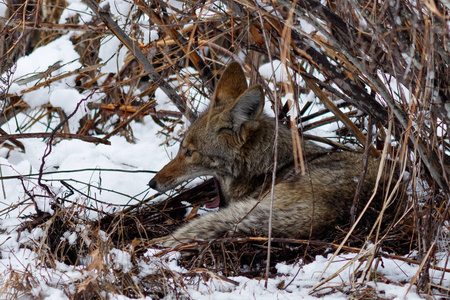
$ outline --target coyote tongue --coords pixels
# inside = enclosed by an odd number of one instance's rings
[[[206,208],[211,209],[219,207],[220,203],[220,198],[218,195],[215,200],[211,202],[206,203],[205,206]]]
[[[211,202],[206,203],[205,206],[206,208],[211,209],[219,207],[220,203],[220,192],[219,185],[218,181],[214,178],[213,179],[214,183],[217,194],[217,196],[215,200]]]

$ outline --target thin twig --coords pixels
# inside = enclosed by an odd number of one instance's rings
[[[99,143],[108,145],[112,144],[107,140],[91,136],[85,135],[67,133],[53,132],[42,132],[40,133],[26,133],[16,134],[0,135],[0,142],[7,140],[21,139],[36,138],[51,138],[74,139],[78,139],[86,142],[95,143]]]
[[[271,187],[270,194],[270,206],[268,220],[268,243],[266,264],[265,275],[265,286],[267,289],[268,282],[270,265],[271,253],[272,231],[273,206],[275,194],[274,195],[275,189],[276,176],[277,170],[278,148],[279,126],[279,122],[278,118],[279,114],[278,112],[279,108],[278,105],[278,101],[275,101],[274,109],[275,115],[275,133],[273,147],[273,166]],[[266,35],[266,31],[263,31],[266,43],[266,47],[269,54],[270,54],[270,48],[269,39]],[[261,24],[265,23],[264,22],[260,13],[259,16]],[[273,63],[270,59],[272,69],[274,72]],[[271,93],[271,90],[266,92]],[[277,99],[276,95],[274,99]],[[276,94],[276,91],[273,92]]]

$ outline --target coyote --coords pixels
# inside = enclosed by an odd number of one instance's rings
[[[256,235],[267,235],[271,197],[272,175],[274,163],[274,143],[276,131],[276,121],[264,113],[264,93],[260,84],[248,87],[244,72],[238,63],[232,62],[226,69],[218,83],[209,107],[188,129],[182,142],[177,156],[157,173],[149,183],[150,187],[160,192],[164,192],[175,187],[186,180],[205,175],[214,176],[220,185],[221,209],[192,220],[169,236],[162,238],[163,245],[169,247],[196,239],[212,239],[234,234]],[[349,152],[338,152],[323,148],[309,141],[304,141],[302,148],[304,153],[306,169],[305,175],[299,174],[294,167],[293,146],[290,129],[280,124],[278,131],[276,177],[273,194],[272,235],[278,237],[299,238],[320,237],[338,224],[349,223],[350,211],[363,167],[363,158],[361,154]],[[359,208],[364,207],[374,190],[378,169],[378,160],[369,157],[366,172],[360,193]],[[380,201],[378,194],[373,201],[372,212]]]

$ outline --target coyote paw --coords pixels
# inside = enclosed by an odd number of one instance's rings
[[[152,239],[148,242],[153,245],[157,245],[165,247],[169,247],[170,246],[165,246],[165,242],[169,241],[170,237],[171,236],[163,236],[161,237]]]

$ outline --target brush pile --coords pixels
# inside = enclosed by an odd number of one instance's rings
[[[117,295],[133,298],[189,298],[189,288],[214,282],[233,287],[241,284],[230,276],[263,277],[268,251],[272,252],[269,276],[273,279],[280,275],[280,263],[304,266],[315,263],[317,255],[353,255],[341,269],[317,275],[317,281],[306,285],[312,295],[320,297],[338,292],[359,298],[378,293],[370,299],[389,299],[375,291],[372,282],[388,284],[393,281],[376,270],[383,260],[396,259],[418,267],[404,281],[394,283],[423,294],[446,297],[450,295],[450,69],[450,4],[446,1],[370,1],[266,0],[181,1],[169,0],[94,1],[45,0],[41,1],[8,1],[0,4],[0,175],[2,191],[0,250],[4,251],[12,239],[20,249],[28,249],[37,265],[53,270],[52,276],[36,275],[35,268],[10,268],[1,279],[0,293],[8,299],[25,296],[44,299],[54,290],[71,299],[101,299]],[[346,235],[351,227],[335,228],[329,238],[322,241],[279,239],[268,250],[266,237],[229,237],[210,242],[201,241],[158,252],[150,240],[167,234],[202,211],[204,205],[218,197],[213,179],[181,187],[171,195],[149,195],[144,184],[128,194],[116,189],[102,187],[102,180],[140,173],[146,183],[161,164],[157,153],[146,153],[146,157],[131,158],[132,153],[116,168],[96,167],[67,170],[51,161],[59,144],[78,142],[88,144],[92,150],[112,146],[122,137],[130,144],[139,145],[141,137],[135,131],[150,122],[157,128],[151,138],[170,149],[180,141],[183,129],[207,104],[222,70],[231,61],[236,61],[246,68],[250,84],[262,84],[266,93],[266,110],[287,126],[298,128],[301,138],[315,141],[340,150],[362,152],[389,160],[400,173],[400,184],[406,187],[405,205],[397,213],[399,220],[384,232],[372,227]],[[15,169],[21,153],[34,153],[36,164],[27,171],[2,172]],[[62,176],[56,180],[53,176],[65,172],[81,177],[88,171],[99,179]],[[285,290],[294,285],[295,274],[290,282],[278,281],[276,289]],[[38,138],[44,146],[44,152],[37,153],[30,141]],[[101,192],[128,199],[112,204]],[[21,196],[18,200],[7,187],[15,184],[21,188]],[[62,56],[54,58],[43,50],[52,45]],[[155,169],[133,169],[147,159]],[[349,276],[347,281],[332,285],[331,280],[339,276]],[[48,290],[36,289],[45,276]],[[355,263],[350,275],[342,275],[351,263]],[[386,216],[381,214],[377,224],[381,224]],[[8,220],[16,219],[12,230]]]

